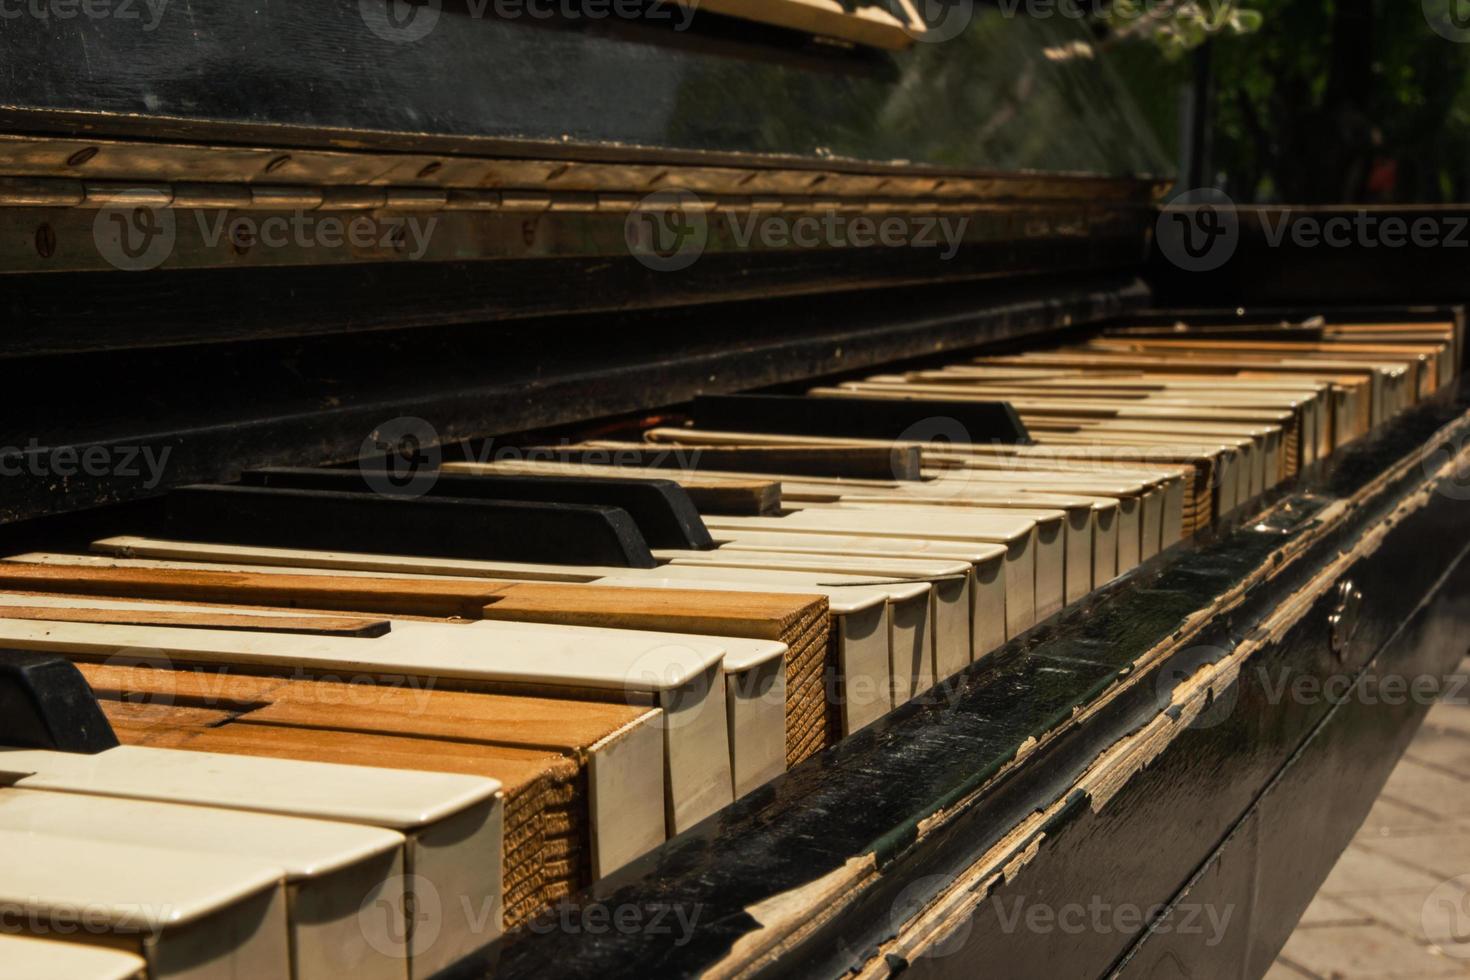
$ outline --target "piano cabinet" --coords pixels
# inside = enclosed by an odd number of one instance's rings
[[[1155,243],[1173,168],[1084,21],[1011,15],[981,3],[959,39],[889,51],[700,9],[685,31],[654,23],[519,23],[457,3],[414,4],[414,15],[443,21],[418,41],[376,35],[365,18],[379,3],[174,4],[152,31],[118,18],[12,19],[0,36],[0,268],[7,435],[0,443],[0,556],[74,550],[149,527],[173,487],[235,481],[249,468],[344,465],[418,438],[437,464],[470,449],[653,432],[703,395],[791,393],[1067,341],[1105,325],[1201,323],[1268,332],[1324,313],[1332,324],[1453,322],[1452,357],[1463,362],[1463,264],[1452,250],[1276,249],[1262,236],[1273,211],[1242,208],[1239,255],[1210,274],[1182,269]],[[847,718],[852,733],[696,823],[538,917],[416,952],[412,969],[503,980],[688,976],[1261,976],[1367,811],[1434,694],[1448,690],[1470,617],[1470,385],[1390,387],[1410,408],[1385,412],[1375,369],[1332,405],[1354,423],[1344,437],[1304,415],[1282,428],[1278,487],[1249,437],[1215,426],[1210,453],[1174,459],[1197,478],[1168,523],[1154,482],[1048,488],[1117,499],[1095,591],[1054,577],[1067,606],[1054,616],[991,617],[983,657],[882,717]],[[965,219],[952,256],[930,249],[736,243],[735,230],[768,213]],[[824,587],[801,571],[765,572],[773,593],[821,592],[846,656],[892,676],[891,608],[925,609],[915,582]],[[216,220],[364,216],[439,228],[417,255],[390,236],[369,249],[205,237]],[[662,268],[630,232],[671,193],[693,198],[705,239],[688,269]],[[114,253],[129,215],[175,228],[152,266],[132,268]],[[666,572],[670,581],[737,596],[757,579],[696,565]],[[38,465],[92,450],[125,465],[63,474]],[[1059,435],[1075,420],[1036,422],[1069,469],[1078,443]],[[170,800],[235,807],[234,787],[215,784]],[[295,763],[235,760],[249,771],[307,772]],[[356,820],[376,785],[328,815]],[[0,939],[0,956],[38,957],[37,946]],[[1097,444],[1125,448],[1137,428],[1117,426]],[[123,977],[142,966],[127,956],[95,967]],[[999,496],[1037,491],[987,476]],[[568,621],[604,612],[585,598]],[[612,586],[670,584],[631,574]],[[337,606],[378,620],[393,610]]]
[[[1358,827],[1431,701],[1451,687],[1470,620],[1470,509],[1466,509],[1470,391],[1459,384],[1340,452],[1257,514],[1186,555],[1147,564],[1011,648],[790,772],[491,950],[469,974],[501,977],[694,975],[971,977],[986,963],[1010,977],[1198,975],[1260,976]],[[644,929],[589,928],[618,921],[619,912]]]

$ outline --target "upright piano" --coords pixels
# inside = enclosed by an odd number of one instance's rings
[[[1287,210],[1184,197],[1101,36],[1084,19],[968,0],[921,10],[903,0],[524,4],[388,0],[188,4],[176,2],[15,5],[0,31],[0,356],[6,379],[0,486],[0,972],[29,977],[1066,976],[1262,976],[1354,832],[1430,703],[1451,690],[1469,613],[1463,277],[1445,248],[1308,247],[1272,234]],[[1333,213],[1454,222],[1462,209],[1343,207]]]

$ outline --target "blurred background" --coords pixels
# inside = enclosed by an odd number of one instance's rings
[[[1175,155],[1182,188],[1216,187],[1240,203],[1431,203],[1470,200],[1470,0],[1116,0],[1093,13],[1094,28],[1118,72],[1137,97],[1164,151]]]

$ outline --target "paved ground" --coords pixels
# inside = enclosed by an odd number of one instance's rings
[[[1367,821],[1332,872],[1268,975],[1268,980],[1448,977],[1470,977],[1470,702],[1470,689],[1451,703],[1438,703],[1388,782]]]

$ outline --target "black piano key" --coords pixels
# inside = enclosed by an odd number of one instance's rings
[[[117,746],[118,739],[85,679],[70,661],[60,656],[12,649],[0,649],[0,746],[95,754]]]
[[[604,565],[652,569],[656,563],[632,518],[621,508],[591,505],[470,499],[429,496],[413,498],[373,493],[273,489],[260,487],[199,485],[174,489],[163,500],[163,533],[173,537],[210,542],[275,547],[539,563]]]
[[[787,435],[843,437],[887,440],[942,441],[979,444],[996,442],[1011,444],[1031,442],[1027,429],[1009,403],[916,399],[838,398],[751,394],[743,395],[701,396],[694,400],[691,415],[698,428]]]
[[[428,495],[476,500],[494,500],[601,505],[621,508],[627,512],[651,547],[709,551],[715,544],[685,489],[671,481],[651,481],[622,478],[452,474],[438,473],[426,491]],[[386,485],[386,481],[370,481],[360,468],[340,469],[276,467],[245,471],[240,481],[246,485],[293,489],[369,492]]]

